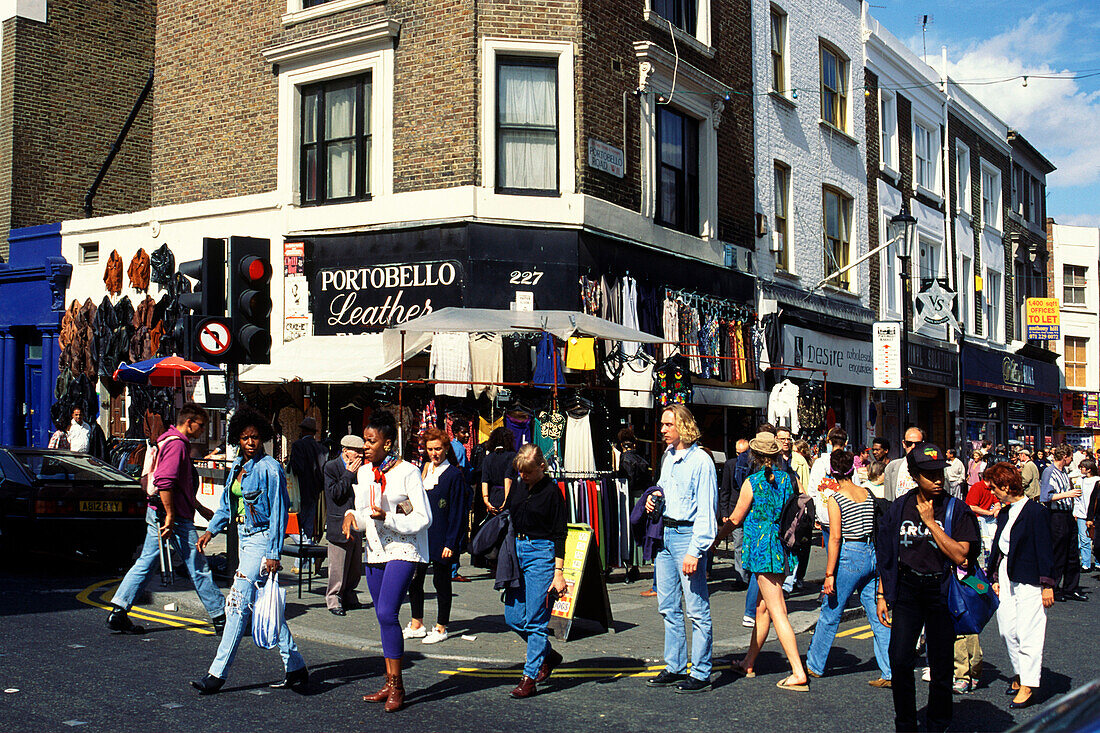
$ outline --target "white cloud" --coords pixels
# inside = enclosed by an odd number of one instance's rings
[[[1068,78],[1054,79],[1035,78],[1036,75],[1064,73],[1068,69],[1052,66],[1048,59],[1074,43],[1083,43],[1082,39],[1067,39],[1067,29],[1079,28],[1090,21],[1070,13],[1044,12],[1031,15],[1004,32],[973,44],[953,61],[949,58],[948,73],[1012,128],[1021,131],[1031,143],[1059,168],[1047,180],[1052,187],[1088,186],[1100,180],[1100,93],[1083,91],[1077,81]],[[991,84],[969,83],[1029,75],[1026,88],[1021,79]],[[928,60],[938,67],[938,55]]]
[[[1075,214],[1055,217],[1057,223],[1061,225],[1065,225],[1089,227],[1100,227],[1100,214]]]

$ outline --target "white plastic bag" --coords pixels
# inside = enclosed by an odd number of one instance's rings
[[[253,640],[259,648],[270,649],[278,645],[279,631],[284,623],[285,605],[285,589],[280,587],[276,573],[270,573],[267,580],[262,586],[257,582],[258,594],[253,608],[252,629]]]

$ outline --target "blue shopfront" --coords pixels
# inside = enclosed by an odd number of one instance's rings
[[[58,372],[58,337],[65,293],[72,268],[61,255],[60,224],[11,229],[9,236],[9,262],[0,264],[0,445],[46,446],[53,429],[50,414]]]
[[[1060,400],[1060,373],[1056,364],[1015,353],[997,351],[965,343],[962,352],[963,390],[962,401],[962,437],[973,448],[988,440],[994,444],[1020,445],[1033,450],[1050,447],[1053,439],[1053,412]]]

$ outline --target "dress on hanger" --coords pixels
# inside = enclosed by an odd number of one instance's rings
[[[586,414],[579,417],[571,415],[567,415],[567,425],[565,433],[565,452],[564,467],[567,472],[586,473],[594,473],[596,469],[596,461],[594,453],[590,420],[590,416]]]
[[[638,291],[637,280],[627,276],[622,279],[622,326],[639,331]],[[636,342],[622,342],[622,352],[627,357],[633,357],[640,349],[640,344]]]
[[[653,376],[655,364],[653,359],[643,352],[639,351],[638,355],[624,363],[619,379],[619,393],[620,407],[625,409],[634,408],[649,409],[653,407]]]
[[[679,305],[671,298],[666,298],[663,303],[663,330],[666,343],[661,346],[662,360],[666,361],[679,351],[680,332],[679,327]]]
[[[537,348],[535,369],[533,379],[534,384],[548,388],[550,384],[564,385],[565,381],[562,370],[561,359],[554,356],[554,348],[553,337],[544,332]],[[555,357],[557,359],[555,370]]]

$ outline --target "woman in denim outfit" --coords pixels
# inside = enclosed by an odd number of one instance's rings
[[[211,539],[235,520],[239,526],[239,563],[226,604],[226,626],[214,660],[204,678],[190,683],[204,695],[218,692],[223,685],[242,639],[251,627],[251,607],[256,594],[256,584],[262,576],[281,570],[280,558],[287,522],[288,493],[285,474],[281,465],[263,451],[263,443],[273,437],[273,427],[259,412],[249,406],[243,406],[234,413],[227,430],[227,442],[239,444],[239,453],[230,470],[219,508],[210,521],[207,531],[198,540],[196,547],[202,553]],[[302,689],[308,682],[308,671],[285,621],[279,630],[278,645],[285,669],[285,678],[271,687]]]
[[[825,499],[828,516],[828,551],[820,614],[806,658],[807,672],[814,677],[822,677],[845,605],[852,594],[858,594],[874,634],[874,652],[881,673],[879,678],[869,681],[870,686],[881,688],[891,687],[891,674],[888,651],[891,631],[877,619],[876,607],[877,573],[873,534],[874,524],[874,501],[868,489],[857,486],[853,481],[853,454],[845,450],[834,450],[830,455],[830,476],[837,481],[837,491]]]

